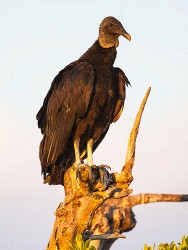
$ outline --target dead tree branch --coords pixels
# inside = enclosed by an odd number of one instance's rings
[[[80,165],[78,175],[78,168],[75,164],[69,168],[65,175],[64,182],[65,194],[65,198],[64,202],[60,204],[55,213],[56,217],[52,234],[46,250],[67,250],[71,249],[70,242],[74,243],[77,234],[82,234],[83,238],[92,240],[92,245],[95,246],[96,250],[108,250],[113,243],[117,238],[124,237],[121,233],[129,231],[135,227],[136,223],[135,217],[132,211],[132,207],[140,204],[144,204],[152,202],[171,201],[188,201],[188,195],[147,194],[141,194],[130,196],[132,190],[128,188],[133,179],[132,173],[132,169],[134,165],[135,157],[136,140],[138,133],[142,115],[145,105],[151,89],[149,87],[141,104],[134,123],[129,139],[125,165],[123,167],[121,173],[110,173],[107,166],[103,165],[99,166],[93,166],[92,169],[86,164]]]
[[[135,216],[132,210],[133,207],[137,205],[150,203],[157,202],[184,202],[188,201],[188,195],[168,194],[149,194],[139,194],[125,197],[118,199],[109,199],[100,207],[96,211],[93,218],[91,228],[92,234],[99,234],[107,232],[110,234],[112,232],[116,232],[120,234],[124,232],[131,231],[136,225],[136,221]],[[112,245],[116,239],[108,239],[110,240],[94,241],[91,243],[99,250],[109,250]]]

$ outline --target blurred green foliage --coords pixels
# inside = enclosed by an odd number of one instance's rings
[[[70,244],[69,242],[71,248],[73,249],[71,250],[96,250],[94,246],[90,245],[90,240],[86,240],[84,243],[84,241],[81,234],[77,234],[76,237],[75,242],[74,244],[70,242]]]
[[[173,242],[172,242],[169,244],[165,243],[167,244],[161,243],[158,247],[157,249],[155,245],[155,243],[153,247],[149,246],[148,247],[145,243],[144,248],[143,250],[158,250],[156,249],[161,250],[188,250],[188,236],[183,236],[182,238],[182,242],[177,244],[176,244]]]
[[[166,244],[162,243],[157,248],[155,244],[154,245],[153,247],[149,246],[148,247],[145,243],[143,250],[188,250],[188,236],[183,236],[182,238],[182,242],[180,243],[175,244],[174,242],[169,243],[171,244],[165,243]],[[96,250],[95,247],[90,244],[90,240],[84,241],[81,234],[77,234],[76,236],[75,243],[69,243],[72,250]]]

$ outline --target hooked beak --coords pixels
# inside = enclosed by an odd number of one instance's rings
[[[119,35],[122,35],[124,37],[129,41],[131,41],[131,35],[129,34],[128,33],[122,26],[119,31]]]
[[[118,29],[113,31],[112,33],[114,33],[118,35],[119,36],[123,36],[124,37],[129,41],[131,41],[131,35],[126,31],[122,25],[119,27],[118,28]]]
[[[131,41],[131,35],[129,34],[125,31],[122,33],[122,37],[123,36],[129,41]]]

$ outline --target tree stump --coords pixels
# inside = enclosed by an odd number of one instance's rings
[[[141,194],[132,196],[130,196],[132,191],[129,186],[133,179],[132,173],[132,169],[134,165],[135,155],[136,140],[143,111],[150,92],[151,88],[148,89],[138,111],[129,139],[125,165],[123,167],[121,173],[109,173],[109,167],[105,165],[89,167],[86,163],[79,166],[73,165],[66,171],[64,178],[65,198],[64,202],[60,204],[55,213],[56,217],[52,234],[47,247],[47,250],[67,250],[72,249],[70,244],[75,242],[76,235],[81,234],[84,240],[91,239],[92,241],[92,245],[98,250],[105,250],[109,249],[115,240],[123,236],[122,233],[132,230],[136,224],[134,213],[132,211],[132,207],[139,204],[162,201],[188,201],[188,195]]]

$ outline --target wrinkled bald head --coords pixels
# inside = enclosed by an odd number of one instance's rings
[[[130,41],[131,40],[131,36],[127,33],[122,24],[115,18],[111,16],[108,17],[106,17],[101,23],[99,27],[99,41],[100,45],[104,48],[116,47],[120,44],[119,43],[118,39],[121,34],[123,36]]]

